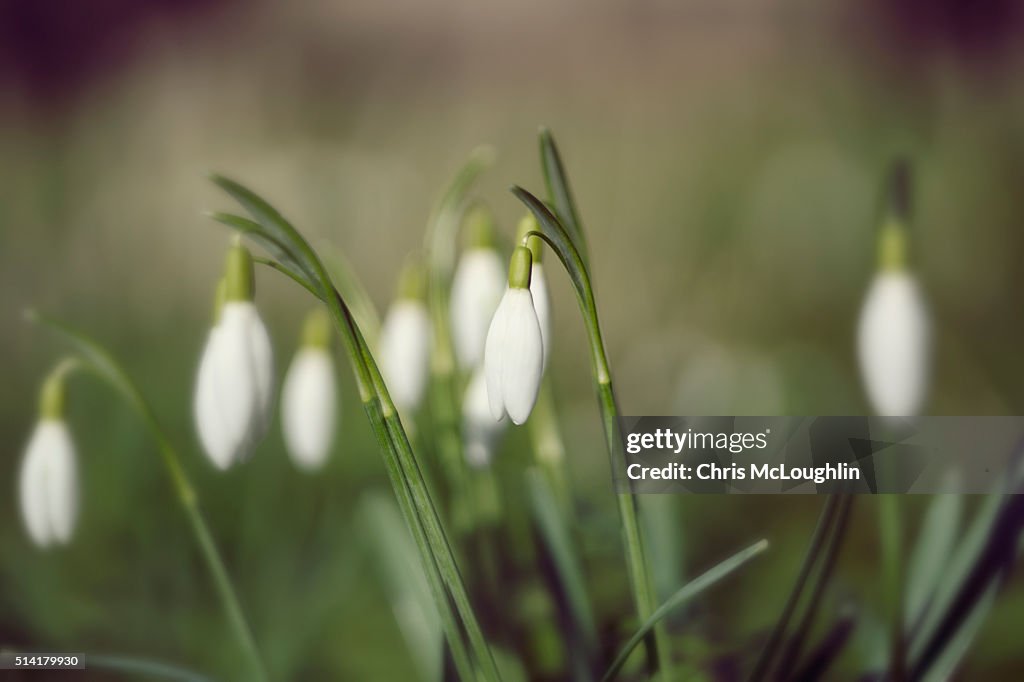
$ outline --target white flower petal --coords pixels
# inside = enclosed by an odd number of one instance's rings
[[[219,327],[215,327],[210,330],[202,355],[197,376],[194,403],[194,416],[201,445],[209,458],[220,469],[225,469],[231,464],[234,453],[234,444],[225,427],[215,387],[215,356],[217,351],[214,347],[219,339]]]
[[[492,319],[486,340],[484,362],[487,392],[491,414],[496,421],[502,420],[506,414],[502,384],[502,371],[506,342],[507,320],[508,313],[505,304],[505,298],[503,298]]]
[[[216,467],[224,469],[248,456],[265,433],[273,400],[273,359],[269,335],[253,303],[249,301],[230,301],[223,306],[218,324],[209,335],[198,372],[194,406],[196,422],[203,448]]]
[[[395,302],[389,310],[381,330],[380,343],[380,369],[393,401],[400,410],[415,410],[420,403],[426,383],[429,367],[430,339],[430,321],[425,305],[419,300],[403,299]]]
[[[882,416],[913,416],[921,411],[927,390],[930,355],[930,327],[926,306],[916,281],[910,274],[903,272],[886,272],[878,275],[871,286],[861,312],[858,333],[858,351],[862,375],[869,398],[876,413]]]
[[[250,432],[254,444],[264,437],[269,427],[273,402],[273,382],[274,368],[272,346],[269,334],[257,310],[253,306],[249,326],[251,357],[252,366],[255,379],[256,399],[256,408],[255,421]]]
[[[505,272],[501,258],[495,250],[490,248],[474,248],[466,251],[460,259],[453,279],[450,303],[453,341],[460,367],[469,368],[479,365],[483,357],[485,342],[491,319],[503,294],[506,284]]]
[[[503,358],[501,374],[502,392],[505,408],[514,423],[518,425],[525,423],[536,401],[543,368],[543,345],[540,328],[532,297],[528,290],[513,288],[508,291],[501,305],[508,307]]]
[[[67,543],[71,538],[77,516],[78,500],[76,458],[73,443],[64,421],[43,419],[36,427],[27,447],[19,479],[20,507],[26,527],[33,542],[40,547],[46,547],[54,543]]]
[[[335,432],[337,401],[333,362],[328,351],[322,348],[303,348],[296,355],[288,371],[282,390],[282,428],[287,449],[293,460],[300,468],[311,470],[319,469],[326,461]]]
[[[539,263],[534,261],[531,268],[531,277],[530,288],[542,336],[543,346],[544,366],[546,367],[550,352],[552,339],[551,334],[550,301],[544,267]]]

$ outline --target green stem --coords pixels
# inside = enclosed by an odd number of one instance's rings
[[[464,583],[432,498],[426,479],[412,450],[409,440],[374,359],[350,313],[335,290],[327,305],[337,322],[356,375],[364,406],[379,442],[403,512],[423,553],[428,573],[435,572],[431,580],[445,585],[459,615],[475,656],[487,679],[499,680],[500,676],[469,600]],[[464,645],[453,619],[445,616],[446,632],[458,668],[460,655],[455,651]],[[473,679],[467,670],[460,669],[459,674],[467,679]],[[446,599],[444,594],[435,594],[436,599]],[[446,611],[439,600],[439,611]]]
[[[559,221],[542,202],[522,188],[514,187],[511,191],[529,207],[543,231],[527,233],[523,238],[534,236],[541,238],[555,251],[571,279],[587,332],[597,395],[603,421],[605,438],[611,461],[613,477],[625,468],[624,453],[616,444],[616,421],[618,414],[606,352],[601,333],[593,290],[587,268],[579,252]],[[636,500],[631,492],[617,493],[619,512],[631,589],[638,617],[641,623],[646,622],[656,607],[656,596],[641,533]],[[645,640],[649,670],[660,669],[664,680],[671,678],[668,638],[664,623],[659,621],[653,628],[652,635]]]
[[[807,551],[805,555],[796,580],[782,611],[748,681],[758,682],[769,673],[779,647],[805,588],[811,573],[828,539],[840,500],[838,495],[829,495],[821,511]]]

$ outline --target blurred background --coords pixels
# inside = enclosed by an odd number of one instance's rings
[[[897,155],[911,159],[915,173],[911,257],[931,305],[938,334],[929,414],[1020,414],[1024,403],[1020,293],[1024,288],[1024,40],[1024,12],[1014,0],[646,2],[473,3],[193,0],[0,2],[0,436],[0,644],[18,649],[136,654],[230,677],[235,646],[149,436],[137,418],[105,387],[81,378],[71,387],[70,420],[80,453],[83,503],[74,542],[66,549],[42,552],[29,543],[17,513],[15,487],[20,456],[35,419],[37,384],[66,347],[21,317],[30,305],[64,319],[108,345],[133,374],[180,446],[274,678],[407,679],[416,671],[361,532],[360,503],[369,491],[390,489],[346,366],[342,366],[342,435],[327,469],[318,475],[301,474],[286,458],[277,425],[251,461],[225,475],[216,473],[199,451],[191,420],[192,384],[228,235],[200,212],[233,207],[204,177],[216,169],[262,193],[318,245],[334,245],[347,256],[382,310],[407,254],[418,248],[434,201],[475,146],[492,143],[499,156],[478,189],[510,237],[522,208],[506,189],[512,182],[542,192],[535,133],[543,123],[556,133],[588,232],[597,299],[624,414],[857,414],[869,411],[857,374],[853,330],[874,265],[874,232],[886,168]],[[758,537],[773,544],[750,570],[696,606],[710,650],[748,641],[773,623],[813,528],[820,498],[691,497],[666,501],[684,529],[664,541],[684,575],[668,576],[676,584]],[[552,269],[556,343],[551,362],[583,529],[585,568],[600,620],[630,612],[616,517],[580,318],[566,278]],[[1024,586],[1018,578],[1003,595],[967,660],[964,679],[1020,678]],[[870,499],[857,507],[836,579],[839,589],[877,620],[877,541]],[[280,276],[260,270],[257,299],[273,336],[280,376],[294,349],[310,296]],[[853,642],[840,662],[844,672],[862,670],[871,646]],[[501,454],[511,471],[526,438],[514,431]]]

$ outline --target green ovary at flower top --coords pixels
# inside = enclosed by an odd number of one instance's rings
[[[486,340],[485,367],[488,394],[492,416],[497,420],[502,420],[507,413],[517,426],[525,423],[536,401],[543,371],[543,342],[540,324],[530,288],[532,264],[533,259],[529,248],[519,245],[512,254],[509,270],[508,287],[492,319]]]
[[[61,363],[45,381],[41,393],[39,418],[25,451],[19,476],[19,501],[22,518],[31,540],[42,549],[57,544],[66,544],[70,541],[77,517],[78,505],[78,479],[75,447],[64,417],[65,376],[68,365]]]
[[[205,453],[218,469],[226,469],[249,456],[267,430],[273,399],[273,356],[269,335],[254,303],[254,280],[252,256],[245,247],[237,242],[229,249],[226,260],[223,291],[223,303],[217,306],[217,318],[207,338],[197,374],[194,404],[194,413],[198,434]]]
[[[301,469],[312,471],[321,468],[326,461],[335,436],[338,405],[334,363],[330,352],[331,322],[324,308],[319,306],[308,314],[304,324],[301,345],[290,365],[282,387],[281,414],[282,429],[287,450],[293,461]]]

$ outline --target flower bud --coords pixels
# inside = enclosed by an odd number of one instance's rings
[[[860,314],[858,333],[858,351],[862,377],[873,409],[880,416],[912,416],[920,413],[926,398],[930,360],[930,324],[926,303],[915,278],[906,268],[907,235],[905,221],[908,210],[906,170],[900,167],[892,194],[893,205],[879,233],[878,244],[879,270],[871,284]]]
[[[475,468],[483,468],[489,466],[492,460],[496,443],[503,430],[503,424],[493,418],[490,408],[486,377],[483,369],[476,369],[467,387],[462,404],[462,427],[465,456],[468,464]]]
[[[44,384],[41,399],[40,418],[26,448],[19,477],[19,498],[21,514],[30,538],[38,547],[43,548],[56,544],[65,544],[70,541],[77,517],[78,507],[78,481],[75,448],[63,416],[64,389],[62,372],[59,367]]]
[[[468,213],[465,224],[466,248],[460,259],[453,278],[450,303],[453,343],[460,366],[464,368],[473,368],[481,362],[489,323],[504,290],[505,277],[500,256],[493,246],[493,226],[490,214],[482,207],[477,207]]]
[[[281,409],[282,427],[286,448],[295,464],[300,468],[311,471],[321,468],[326,461],[335,434],[337,407],[337,394],[333,359],[330,352],[330,320],[323,308],[317,307],[307,318],[304,326],[302,346],[291,363],[283,384]]]
[[[417,409],[421,401],[428,377],[431,327],[429,315],[422,297],[422,277],[413,266],[408,266],[401,279],[399,296],[389,309],[382,324],[380,336],[380,369],[393,401],[400,410],[409,411]]]
[[[273,395],[273,359],[269,335],[253,302],[252,260],[248,250],[236,243],[229,251],[226,267],[223,304],[219,308],[219,316],[208,336],[199,366],[194,405],[194,414],[201,443],[212,462],[220,469],[225,469],[237,462],[246,459],[266,432]]]
[[[858,350],[862,376],[874,412],[883,416],[912,416],[920,413],[926,396],[930,350],[930,325],[924,300],[914,277],[906,271],[880,272],[871,285],[861,312],[858,333]]]
[[[492,416],[499,421],[507,413],[515,424],[520,425],[526,421],[536,401],[543,368],[543,343],[539,321],[530,290],[532,257],[528,248],[520,246],[514,250],[509,269],[509,285],[491,322],[486,340],[485,367],[489,400]]]

